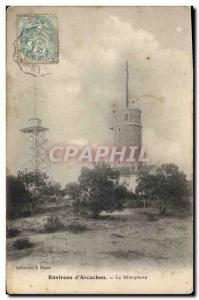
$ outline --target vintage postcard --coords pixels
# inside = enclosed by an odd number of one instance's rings
[[[193,75],[191,7],[55,7],[30,7],[16,6],[7,8],[7,203],[7,275],[6,286],[8,294],[95,294],[99,295],[166,294],[192,294],[194,290],[193,239]]]

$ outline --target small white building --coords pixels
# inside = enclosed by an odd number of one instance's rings
[[[141,166],[136,170],[134,170],[130,167],[118,167],[114,168],[117,169],[120,173],[120,178],[119,180],[120,184],[124,184],[127,188],[130,191],[134,193],[137,185],[137,179],[140,174],[144,172],[148,172],[147,173],[152,175],[156,174],[157,168],[157,166],[153,165],[143,165],[145,166]]]

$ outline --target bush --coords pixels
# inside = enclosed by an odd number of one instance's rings
[[[20,231],[18,229],[14,228],[7,228],[7,233],[6,231],[7,238],[10,238],[15,237],[20,234]]]
[[[8,176],[7,177],[7,217],[10,218],[24,217],[29,215],[31,212],[33,198],[31,193],[27,190],[23,182],[19,178],[15,176],[10,175]]]
[[[129,194],[127,198],[126,197],[125,202],[124,204],[125,208],[135,208],[142,207],[143,205],[142,200],[141,202],[140,197],[132,192],[129,192]]]
[[[71,231],[73,233],[77,233],[87,231],[88,229],[86,225],[82,225],[78,223],[74,223],[76,222],[72,223],[67,226],[66,225],[66,230]]]
[[[33,245],[29,240],[28,238],[22,238],[24,239],[19,239],[13,242],[12,244],[14,249],[19,250],[21,250],[27,248],[31,248]]]
[[[159,220],[158,216],[154,214],[147,214],[147,221],[150,222],[155,222]]]
[[[128,192],[125,186],[119,184],[119,171],[113,169],[107,164],[103,162],[99,162],[94,169],[84,168],[81,169],[81,173],[78,179],[78,183],[68,184],[65,189],[68,194],[72,197],[73,201],[73,206],[76,212],[86,214],[94,218],[98,218],[102,211],[112,212],[115,210],[123,210],[124,202],[128,195]]]
[[[48,217],[46,224],[44,226],[44,232],[49,233],[60,231],[61,231],[65,230],[65,226],[60,220],[58,217],[59,216],[55,216],[51,215],[52,216]]]
[[[44,173],[40,172],[36,172],[19,171],[17,176],[11,175],[7,176],[7,218],[27,217],[28,216],[43,205],[45,205],[45,201],[47,197],[48,202],[54,203],[57,197],[63,197],[63,192],[59,183],[51,181],[48,176]]]
[[[136,194],[142,198],[149,199],[155,202],[160,214],[163,215],[169,210],[177,211],[178,210],[183,209],[185,210],[190,208],[190,199],[192,194],[192,190],[191,183],[187,179],[185,174],[179,170],[179,168],[174,164],[164,164],[156,169],[155,174],[145,173],[141,173],[137,180],[138,184],[136,188]]]

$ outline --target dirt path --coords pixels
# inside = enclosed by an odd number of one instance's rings
[[[38,215],[31,218],[20,219],[10,222],[9,226],[17,228],[23,232],[16,238],[8,238],[7,245],[8,261],[23,265],[38,264],[43,265],[90,266],[105,267],[124,266],[130,267],[142,264],[158,267],[164,265],[164,267],[174,264],[185,266],[191,264],[192,250],[192,239],[191,235],[192,229],[192,223],[190,218],[181,219],[172,217],[168,217],[162,218],[154,222],[147,221],[147,217],[142,210],[136,209],[127,209],[122,212],[117,212],[110,215],[105,214],[98,220],[89,220],[74,216],[69,211],[57,212],[62,221],[65,225],[76,222],[86,225],[89,230],[77,233],[66,231],[48,234],[39,233],[47,219],[46,215]],[[34,247],[22,250],[13,250],[12,241],[22,236],[28,236]]]

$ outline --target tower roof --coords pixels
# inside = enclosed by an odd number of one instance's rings
[[[37,131],[38,132],[44,132],[49,130],[49,129],[42,126],[42,120],[39,118],[35,117],[30,119],[29,118],[29,122],[28,126],[25,127],[20,130],[21,132],[25,133],[29,133]]]
[[[20,130],[22,132],[26,133],[30,133],[35,131],[42,132],[47,131],[50,129],[48,128],[47,128],[39,126],[29,126],[31,127],[26,127]]]

